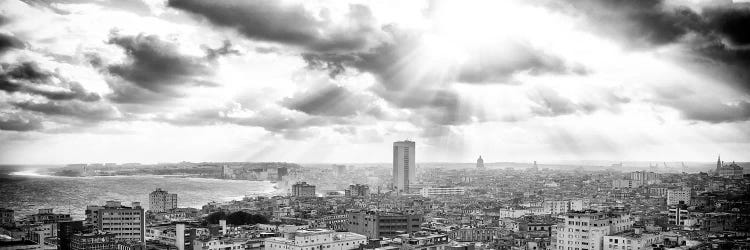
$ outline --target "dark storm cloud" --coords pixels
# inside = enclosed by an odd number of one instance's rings
[[[683,117],[687,119],[703,121],[713,123],[733,122],[740,121],[746,121],[750,120],[750,102],[742,101],[736,103],[728,104],[716,102],[714,103],[703,103],[699,104],[695,103],[683,103],[677,104],[679,109],[681,109]]]
[[[743,5],[728,5],[708,8],[704,9],[702,13],[706,21],[706,26],[702,40],[694,41],[691,45],[693,50],[700,55],[705,56],[709,61],[709,65],[714,65],[729,73],[730,80],[739,83],[741,88],[746,92],[750,92],[750,36],[748,30],[750,26],[750,4]]]
[[[748,32],[748,27],[750,27],[750,5],[736,5],[728,6],[724,6],[712,7],[704,9],[702,15],[706,18],[709,28],[728,40],[731,45],[737,46],[741,46],[750,44],[750,32]]]
[[[10,93],[14,93],[18,92],[42,96],[52,100],[79,100],[89,102],[94,102],[99,100],[100,96],[95,93],[89,92],[82,87],[80,83],[69,80],[61,76],[56,72],[47,71],[40,68],[36,63],[30,62],[25,62],[18,64],[8,64],[6,63],[0,64],[0,90]]]
[[[619,39],[628,41],[629,45],[638,47],[673,43],[686,34],[700,27],[701,17],[690,9],[686,7],[674,7],[668,6],[661,0],[583,0],[581,1],[568,1],[564,4],[569,4],[577,11],[583,13],[598,32],[613,36]],[[559,7],[560,2],[554,4]]]
[[[712,123],[737,122],[746,121],[750,120],[750,102],[743,100],[723,100],[721,96],[707,95],[699,91],[694,90],[684,86],[676,85],[678,86],[670,86],[655,88],[653,92],[655,96],[646,100],[652,103],[669,107],[678,111],[681,117],[688,120]]]
[[[23,117],[17,114],[9,114],[7,115],[0,115],[0,130],[15,131],[28,131],[39,130],[43,128],[43,126],[40,120],[36,118],[30,117]]]
[[[165,41],[154,35],[123,36],[113,35],[108,42],[118,46],[124,50],[129,59],[126,63],[107,66],[108,72],[126,81],[113,80],[108,82],[115,92],[110,97],[113,101],[124,102],[131,102],[142,100],[145,96],[133,96],[150,92],[158,94],[153,96],[167,97],[178,96],[180,87],[189,86],[212,86],[217,85],[205,78],[213,74],[211,62],[208,58],[180,54],[175,44]],[[131,84],[135,86],[118,86],[122,84]]]
[[[704,98],[700,98],[693,95],[689,95],[671,98],[662,96],[652,102],[676,109],[684,119],[695,121],[699,121],[713,123],[738,122],[750,120],[750,102],[744,101],[724,102],[714,97]]]
[[[298,46],[313,51],[324,51],[355,50],[367,46],[370,42],[372,32],[377,31],[371,11],[367,6],[351,4],[345,21],[335,22],[329,17],[330,13],[326,10],[315,13],[298,4],[286,4],[281,1],[265,0],[251,1],[237,0],[219,1],[197,0],[171,0],[167,3],[172,7],[190,12],[204,17],[214,24],[227,27],[235,28],[249,38],[258,40],[276,42]]]
[[[20,40],[14,36],[2,33],[0,33],[0,54],[1,54],[11,49],[21,49],[25,48],[24,42]]]
[[[583,1],[570,1],[565,4],[555,3],[550,5],[557,7],[564,6],[571,7],[574,12],[583,14],[589,21],[589,25],[600,33],[613,37],[629,46],[641,48],[674,44],[680,44],[686,46],[689,51],[702,58],[699,63],[710,68],[717,68],[722,72],[716,75],[728,74],[728,79],[732,82],[738,83],[744,91],[750,92],[750,32],[747,31],[750,26],[750,4],[744,3],[733,3],[726,1],[715,2],[701,7],[698,11],[682,6],[674,6],[667,4],[662,0],[643,0],[639,1],[619,0],[585,0]]]
[[[17,108],[24,110],[37,112],[46,115],[68,118],[74,118],[85,121],[92,122],[116,119],[119,115],[117,110],[113,107],[107,104],[99,102],[97,103],[89,103],[78,101],[48,101],[44,102],[26,101],[21,102],[10,103]]]
[[[368,110],[373,108],[370,101],[364,96],[358,95],[347,89],[341,86],[335,85],[327,85],[321,88],[302,92],[290,98],[286,98],[282,103],[285,107],[312,115],[333,116],[351,116],[368,112]]]

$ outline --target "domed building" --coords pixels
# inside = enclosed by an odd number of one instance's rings
[[[477,160],[476,165],[477,170],[478,169],[485,169],[484,162],[484,161],[481,156],[481,154]]]

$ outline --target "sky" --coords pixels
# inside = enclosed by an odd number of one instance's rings
[[[466,1],[214,0],[74,0],[26,1],[0,0],[0,164],[57,164],[102,162],[269,161],[335,163],[390,162],[393,141],[416,140],[418,162],[472,162],[481,154],[486,162],[519,162],[568,160],[657,161],[714,161],[719,153],[723,159],[750,162],[750,3],[721,0],[470,0]]]

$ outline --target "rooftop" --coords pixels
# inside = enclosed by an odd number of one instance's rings
[[[645,237],[643,236],[653,236],[657,234],[649,233],[638,232],[635,230],[628,230],[624,231],[610,236],[626,237],[624,238],[635,239],[640,239]]]

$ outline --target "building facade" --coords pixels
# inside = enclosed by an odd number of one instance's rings
[[[395,213],[391,213],[368,211],[366,212],[354,212],[348,213],[347,231],[367,236],[369,238],[392,237],[402,234],[416,232],[420,230],[420,226],[424,221],[423,214]]]
[[[0,226],[11,226],[15,224],[14,214],[14,210],[8,209],[0,208]]]
[[[393,143],[393,171],[392,169],[393,185],[394,189],[400,192],[409,193],[409,185],[416,182],[415,148],[415,142],[406,140],[404,141],[398,141]]]
[[[445,196],[460,195],[464,195],[465,193],[465,188],[461,187],[427,187],[420,190],[420,194],[424,197]]]
[[[161,213],[169,211],[169,210],[177,208],[178,200],[177,194],[171,194],[166,191],[161,189],[162,188],[158,188],[149,194],[149,210],[153,212]]]
[[[119,201],[107,201],[104,206],[88,206],[86,212],[88,223],[92,224],[95,228],[104,232],[114,234],[117,240],[128,241],[137,241],[145,244],[145,215],[144,210],[138,202],[133,202],[131,207],[123,206]]]
[[[608,250],[620,250],[624,249],[631,250],[641,250],[654,249],[655,245],[660,243],[663,241],[663,237],[658,234],[643,233],[638,229],[634,230],[631,230],[608,236],[604,236],[603,243],[603,249]]]
[[[308,184],[309,183],[303,182],[299,182],[292,185],[292,196],[297,197],[315,197],[316,195],[316,186]]]
[[[80,233],[72,235],[71,240],[71,250],[109,250],[116,249],[116,237],[113,233],[96,232],[91,233]]]
[[[667,205],[669,205],[690,204],[691,196],[691,190],[668,190],[667,193]]]
[[[350,197],[369,197],[370,193],[369,186],[360,184],[356,184],[354,185],[350,185],[345,191],[345,196]]]
[[[83,221],[69,221],[67,222],[62,222],[58,223],[58,231],[57,235],[58,239],[58,250],[71,250],[71,241],[74,234],[80,233],[84,230]]]
[[[631,180],[641,181],[645,183],[646,181],[653,180],[657,180],[659,179],[659,175],[657,173],[648,171],[635,171],[630,174]]]
[[[642,186],[644,181],[640,180],[629,180],[621,179],[619,180],[613,180],[612,187],[621,189],[624,188],[638,188]]]
[[[687,209],[687,205],[674,205],[669,207],[668,212],[668,223],[672,225],[683,227],[688,227],[696,224],[697,222],[696,220],[692,219],[690,215],[690,211]]]
[[[626,214],[605,213],[591,210],[586,211],[567,213],[563,223],[557,225],[554,239],[552,241],[552,249],[565,250],[579,249],[580,250],[602,250],[604,246],[604,236],[613,235],[631,229],[634,222],[630,215]]]
[[[307,230],[300,230],[292,233],[288,233],[283,237],[273,237],[265,239],[265,250],[301,250],[318,249],[343,250],[358,249],[362,245],[367,244],[367,236],[349,232],[337,232],[325,229],[309,229]]]
[[[56,223],[64,221],[71,221],[72,219],[69,214],[57,214],[53,213],[53,209],[50,208],[38,209],[38,213],[36,214],[27,215],[24,219],[23,224],[49,224]]]

